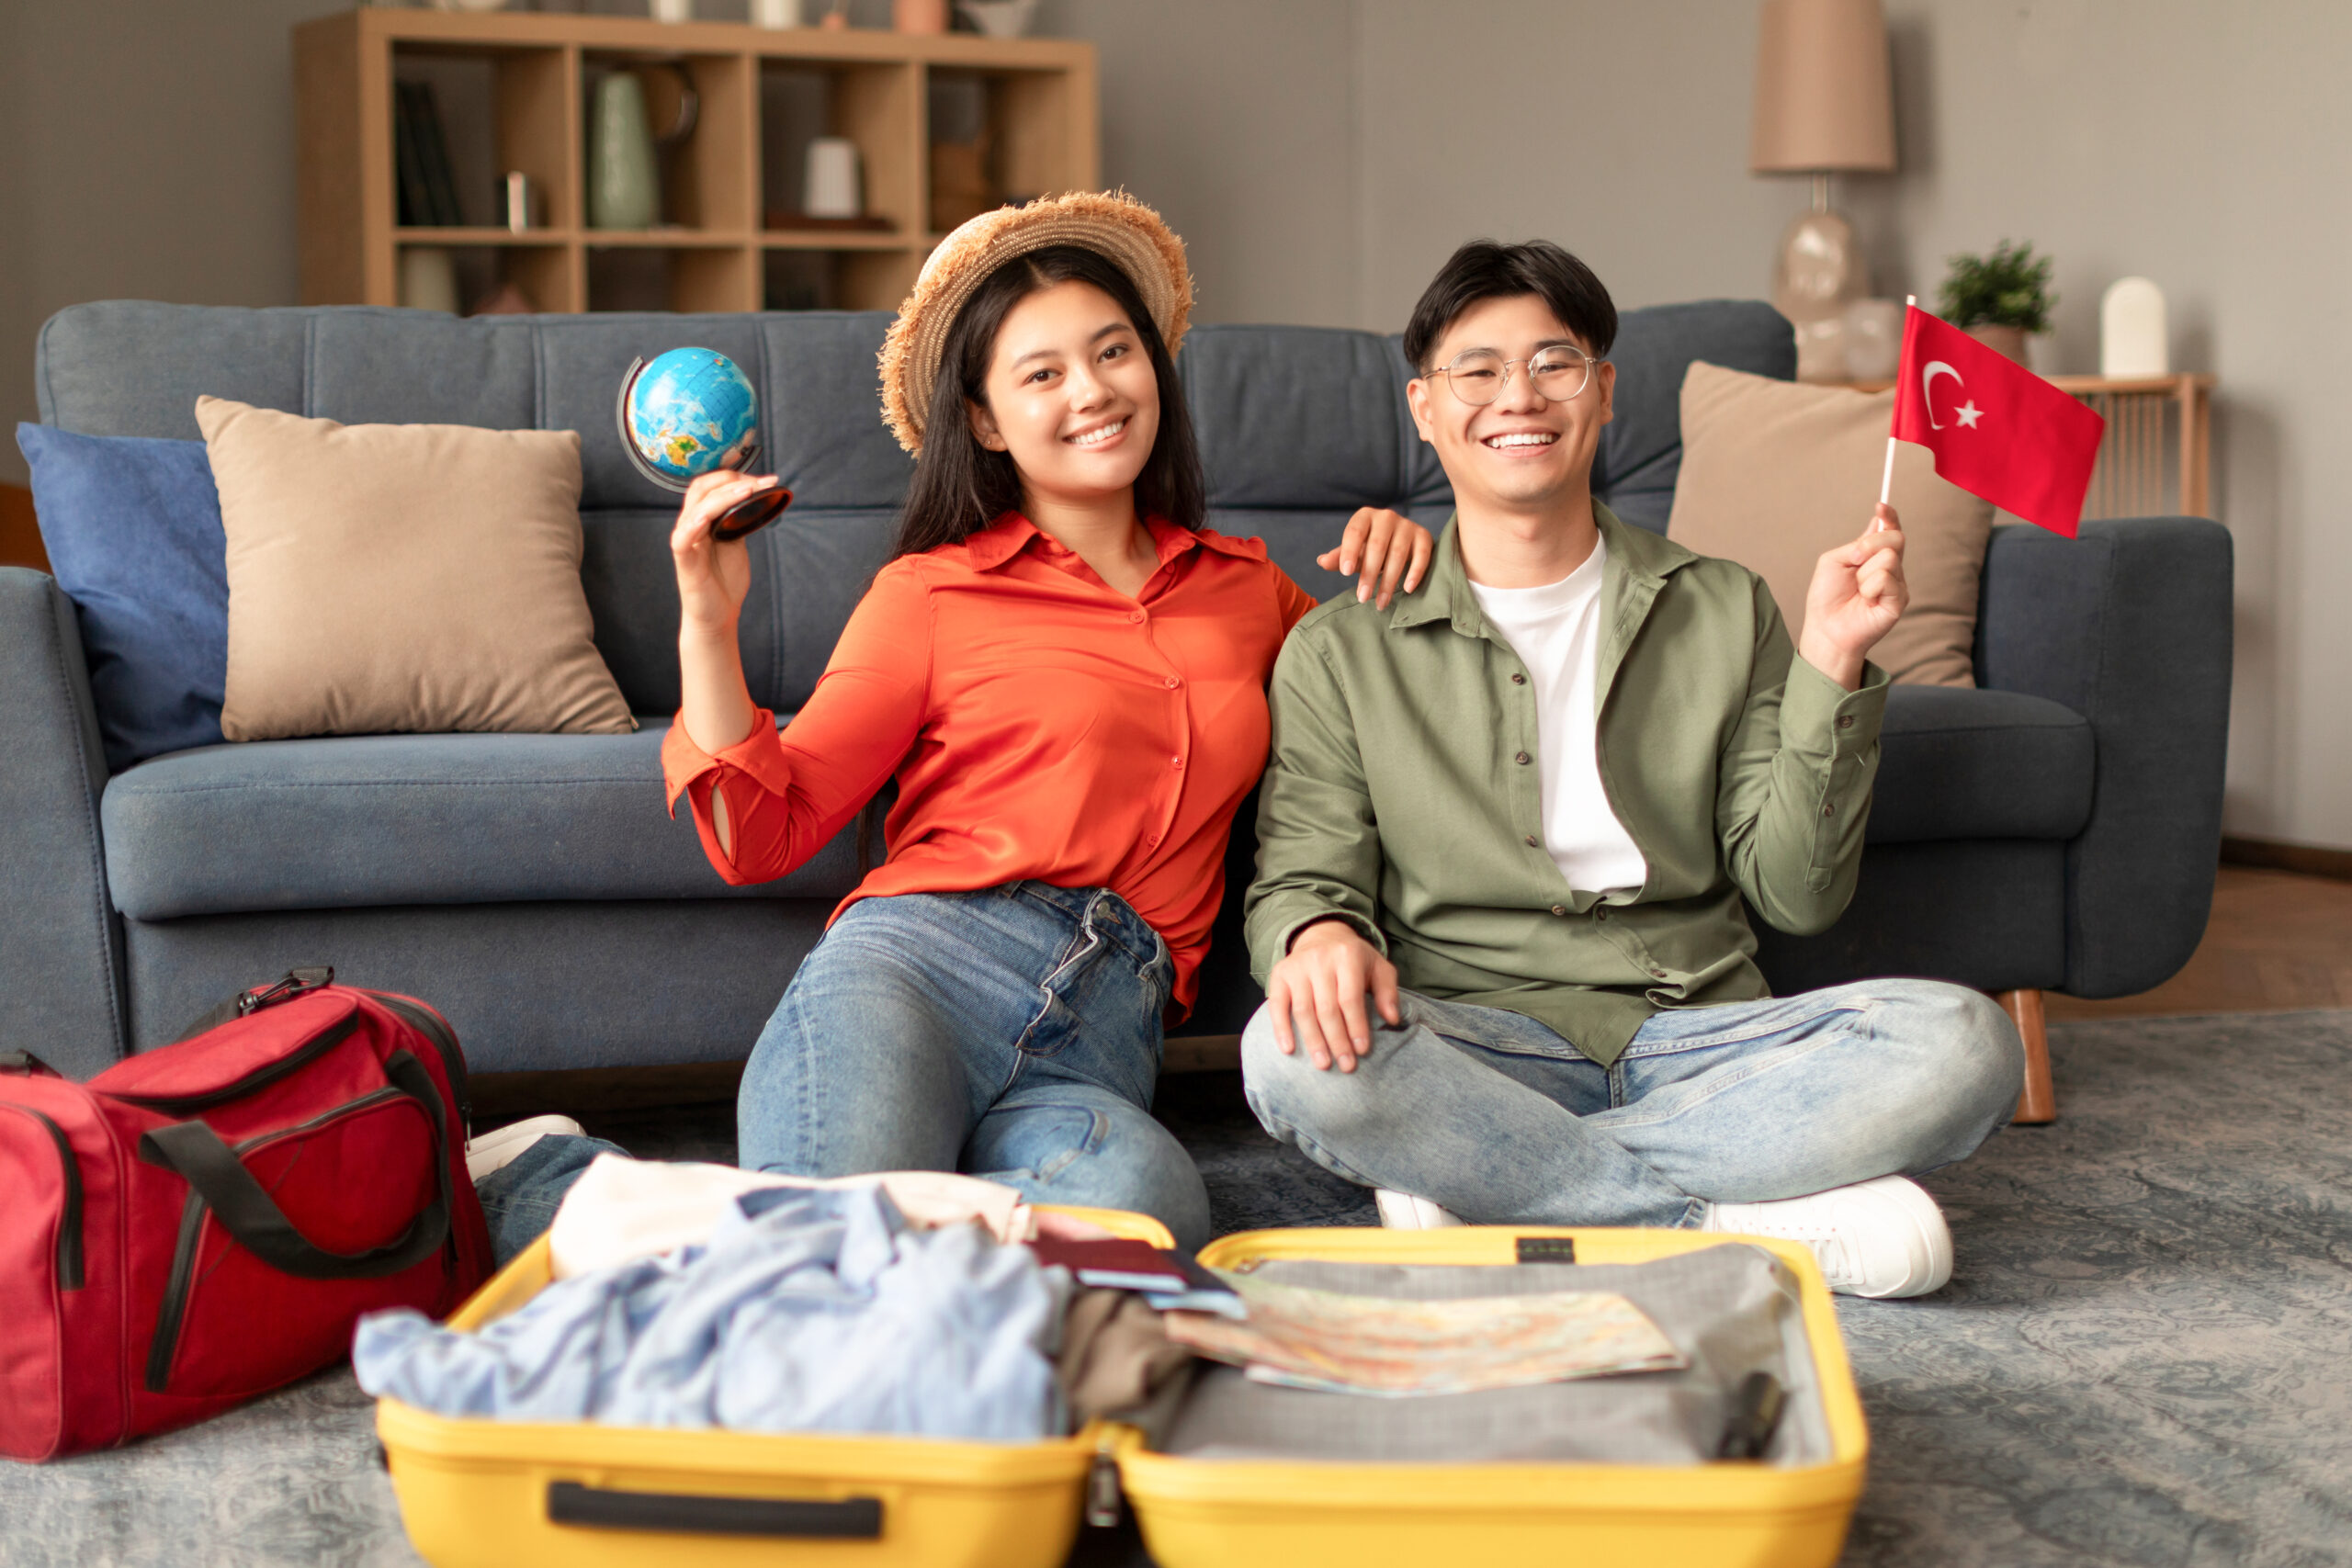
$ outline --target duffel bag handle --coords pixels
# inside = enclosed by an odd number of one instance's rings
[[[451,1213],[447,1116],[428,1073],[412,1055],[401,1050],[386,1061],[386,1073],[394,1085],[425,1110],[434,1129],[435,1198],[398,1239],[363,1252],[344,1255],[321,1248],[302,1235],[217,1133],[202,1122],[187,1121],[155,1129],[141,1136],[141,1153],[183,1176],[237,1243],[278,1270],[298,1278],[324,1280],[380,1278],[402,1272],[432,1256],[447,1239]]]
[[[190,1022],[174,1040],[175,1044],[266,1007],[298,997],[333,983],[334,971],[332,965],[290,968],[282,978],[269,985],[245,989]]]
[[[879,1497],[855,1496],[831,1501],[756,1498],[695,1494],[647,1493],[593,1487],[576,1482],[550,1482],[547,1493],[548,1517],[551,1522],[583,1527],[673,1533],[801,1539],[877,1540],[882,1536],[883,1505]]]

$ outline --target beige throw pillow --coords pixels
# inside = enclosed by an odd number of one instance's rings
[[[503,432],[453,425],[344,425],[203,396],[196,408],[220,500],[230,600],[223,734],[232,740],[400,731],[624,732],[635,727],[625,700],[595,648],[581,579],[579,439],[575,432]]]
[[[1867,527],[1879,492],[1894,394],[1864,395],[1846,389],[1790,383],[1694,361],[1679,393],[1683,454],[1668,536],[1697,553],[1730,558],[1758,573],[1770,586],[1793,638],[1802,630],[1806,593],[1817,557]],[[1898,444],[1892,494],[1906,536],[1905,570],[1912,599],[1904,616],[1870,654],[1895,682],[1973,687],[1972,650],[1982,567],[1994,508],[1938,477],[1924,447]]]

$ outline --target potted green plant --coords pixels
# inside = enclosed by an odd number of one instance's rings
[[[2053,267],[2052,258],[2035,256],[2030,243],[2003,241],[1983,256],[1957,254],[1947,258],[1951,270],[1939,293],[1939,314],[2012,359],[2024,363],[2026,335],[2046,332],[2057,299],[2050,287]]]

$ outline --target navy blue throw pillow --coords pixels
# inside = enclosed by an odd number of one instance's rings
[[[147,757],[224,740],[220,727],[226,668],[228,610],[224,530],[206,447],[202,441],[90,436],[20,423],[17,439],[29,464],[39,526],[54,577],[76,606],[107,766],[117,773]]]

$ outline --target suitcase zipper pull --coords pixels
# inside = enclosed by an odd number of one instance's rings
[[[1095,1528],[1116,1528],[1121,1518],[1121,1490],[1118,1469],[1114,1453],[1114,1435],[1106,1432],[1100,1439],[1091,1461],[1086,1491],[1085,1523]]]

